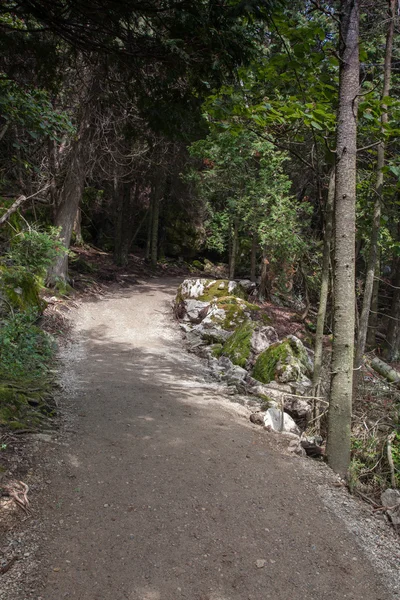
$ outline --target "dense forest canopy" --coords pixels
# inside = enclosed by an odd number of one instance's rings
[[[324,336],[333,335],[329,430],[328,461],[343,476],[350,462],[352,402],[357,396],[366,352],[378,350],[387,361],[400,359],[400,251],[398,122],[400,117],[398,7],[394,0],[316,0],[298,1],[208,0],[122,1],[26,0],[3,2],[0,11],[0,147],[1,241],[2,246],[1,289],[5,325],[27,306],[23,295],[6,290],[30,290],[36,312],[40,310],[39,288],[45,283],[65,292],[69,282],[67,249],[72,243],[91,244],[113,254],[116,265],[126,266],[132,252],[142,253],[153,269],[161,259],[201,264],[204,259],[229,263],[229,278],[248,277],[259,283],[258,301],[292,302],[301,307],[305,323],[315,306],[315,362],[313,396],[320,397]],[[42,248],[33,264],[21,250],[21,239],[28,248]]]

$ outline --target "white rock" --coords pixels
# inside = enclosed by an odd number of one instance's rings
[[[205,317],[210,306],[210,302],[205,302],[194,299],[188,299],[184,302],[186,313],[189,318],[191,322],[196,322],[200,320]]]
[[[189,298],[197,298],[204,293],[205,284],[207,283],[207,280],[195,279],[186,279],[181,286],[181,292],[182,296]]]
[[[264,422],[265,426],[270,428],[275,431],[281,432],[285,432],[294,433],[300,436],[300,431],[298,427],[292,418],[286,413],[274,408],[269,408],[266,413],[264,418]]]
[[[395,527],[400,526],[400,491],[393,489],[389,488],[381,494],[381,501],[383,506],[391,508],[387,512],[390,519]]]
[[[231,294],[233,293],[237,286],[237,283],[234,281],[229,281],[228,284],[228,293]]]
[[[225,284],[226,283],[222,282],[218,285],[218,289],[221,290],[225,289]]]
[[[240,280],[239,283],[240,286],[248,293],[257,287],[257,284],[254,282],[249,281],[251,280]]]
[[[269,347],[269,346],[278,341],[278,336],[274,328],[270,326],[266,326],[259,329],[257,329],[253,332],[250,343],[251,347],[251,350],[254,355],[258,355]]]

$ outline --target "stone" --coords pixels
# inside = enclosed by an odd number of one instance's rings
[[[296,336],[291,335],[280,342],[274,343],[261,353],[256,360],[252,374],[254,378],[266,384],[275,381],[280,383],[301,382],[307,377],[312,374],[312,363],[303,344]]]
[[[206,316],[210,306],[210,302],[205,302],[194,299],[187,299],[184,303],[185,308],[187,316],[192,323],[197,323],[203,320]]]
[[[247,371],[243,368],[239,366],[235,365],[234,365],[232,369],[231,369],[224,375],[223,379],[227,380],[228,384],[233,384],[240,383],[244,381],[247,374]]]
[[[238,284],[241,287],[248,293],[249,293],[254,290],[257,286],[258,285],[254,282],[244,279],[246,280],[239,280]]]
[[[252,413],[250,416],[250,421],[255,424],[260,425],[264,425],[264,416],[263,414],[258,412],[259,413]]]
[[[185,333],[187,333],[191,331],[192,330],[192,326],[187,323],[179,323],[179,326],[181,330]]]
[[[183,298],[197,298],[203,294],[206,285],[209,280],[195,279],[185,279],[179,289],[178,294]]]
[[[381,502],[383,506],[387,507],[386,511],[391,521],[396,528],[400,526],[400,490],[396,490],[391,488],[387,488],[381,495]]]
[[[284,408],[288,413],[296,422],[302,429],[306,429],[308,423],[312,416],[312,407],[310,402],[304,399],[292,396],[285,396],[284,403]]]
[[[288,451],[299,456],[306,456],[306,452],[304,448],[302,446],[299,439],[294,439],[289,443],[288,450]]]
[[[224,290],[225,288],[225,284],[226,283],[222,282],[218,285],[218,289],[220,290]]]
[[[234,281],[229,281],[228,284],[228,294],[231,295],[232,295],[235,290],[236,290],[238,286],[236,282]]]
[[[265,427],[278,432],[284,432],[293,433],[300,436],[300,430],[292,418],[286,413],[274,408],[269,408],[265,414],[264,421]]]
[[[221,367],[226,371],[227,371],[231,370],[234,366],[231,360],[228,358],[224,356],[221,356],[218,362]]]
[[[273,327],[269,326],[265,326],[254,330],[250,341],[250,345],[252,353],[256,356],[260,354],[274,343],[278,342],[278,336],[276,331]]]
[[[259,568],[264,568],[266,566],[267,562],[267,561],[263,559],[260,559],[256,561],[256,567]]]

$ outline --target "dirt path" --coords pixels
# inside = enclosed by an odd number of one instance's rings
[[[284,456],[276,449],[276,437],[248,424],[228,398],[219,398],[216,384],[204,382],[204,368],[200,360],[184,351],[180,333],[170,318],[170,304],[177,282],[155,279],[144,286],[136,286],[104,300],[83,305],[78,312],[78,331],[83,341],[80,356],[69,383],[77,382],[79,392],[74,401],[78,415],[76,434],[67,448],[57,450],[64,463],[51,482],[56,494],[47,526],[46,557],[41,564],[47,579],[39,597],[43,600],[180,600],[314,600],[341,599],[385,600],[394,596],[386,595],[369,563],[342,522],[324,506],[316,494],[300,458]]]

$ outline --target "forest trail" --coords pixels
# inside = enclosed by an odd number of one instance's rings
[[[77,312],[77,331],[81,348],[72,372],[65,374],[78,389],[73,402],[77,415],[76,432],[68,446],[55,450],[63,464],[51,478],[55,496],[47,525],[46,558],[41,562],[47,576],[39,597],[44,600],[181,600],[311,600],[346,599],[381,600],[388,598],[368,561],[343,523],[322,504],[299,459],[282,455],[276,448],[276,438],[249,424],[214,382],[206,382],[203,363],[184,349],[179,330],[171,318],[171,304],[178,281],[154,278],[145,284],[118,291],[99,301],[85,302]]]

